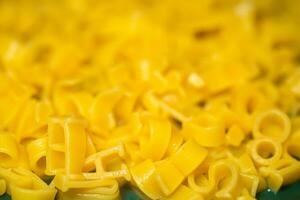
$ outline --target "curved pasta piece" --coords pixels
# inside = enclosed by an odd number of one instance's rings
[[[116,121],[113,110],[117,102],[118,102],[122,95],[122,91],[118,88],[113,88],[113,89],[99,93],[95,98],[92,103],[89,109],[89,113],[88,117],[90,124],[92,130],[96,133],[102,135],[100,134],[104,131],[110,130],[116,126]]]
[[[48,122],[48,118],[53,112],[50,102],[44,101],[40,102],[36,100],[28,100],[28,102],[26,102],[25,107],[20,114],[19,118],[16,125],[16,133],[18,142],[22,143],[22,141],[27,139],[30,138],[36,138],[40,137],[40,132],[44,133],[41,129],[45,130]]]
[[[6,183],[4,179],[0,179],[0,196],[2,196],[6,191]]]
[[[178,150],[177,152],[173,154],[170,158],[172,163],[179,169],[184,176],[187,176],[194,170],[203,162],[207,155],[207,150],[202,147],[192,140],[188,140],[190,141],[185,142]]]
[[[272,139],[268,138],[262,138],[254,140],[250,148],[250,154],[255,163],[260,166],[266,166],[270,165],[275,162],[279,160],[282,154],[282,147],[279,143]]]
[[[166,154],[166,156],[170,156],[177,152],[182,145],[184,141],[183,137],[177,130],[173,130],[171,138],[169,144]]]
[[[291,135],[288,139],[286,143],[284,145],[284,153],[283,157],[289,158],[293,160],[298,161],[300,160],[300,143],[299,145],[300,137],[300,131],[297,131]]]
[[[188,183],[191,188],[196,191],[203,195],[205,197],[210,196],[214,193],[215,197],[220,198],[233,198],[233,194],[238,187],[239,181],[239,172],[238,168],[235,163],[228,160],[221,160],[216,162],[215,162],[209,167],[208,174],[208,180],[209,181],[204,184],[200,184],[196,182],[196,177],[192,174],[188,179]]]
[[[1,95],[0,100],[0,127],[3,128],[9,128],[9,130],[14,128],[18,117],[20,116],[18,114],[21,110],[25,103],[32,93],[32,89],[28,87],[15,80],[14,80],[10,77],[6,77],[1,74],[0,81],[1,83],[0,88],[0,92],[6,95]]]
[[[131,115],[134,110],[135,105],[137,102],[137,94],[133,93],[127,92],[124,94],[123,94],[119,101],[116,103],[114,111],[116,117],[120,120],[126,121],[126,120],[130,119]]]
[[[145,116],[143,127],[141,131],[140,140],[140,147],[142,156],[146,158],[146,159],[159,160],[164,156],[167,150],[170,140],[172,132],[171,125],[171,124],[168,120],[164,119],[155,118],[151,116]]]
[[[0,133],[0,166],[5,167],[12,167],[17,166],[18,162],[19,154],[19,152],[16,140],[15,139],[10,133]]]
[[[255,200],[255,198],[251,195],[249,193],[247,190],[248,189],[244,189],[239,197],[237,197],[237,200]]]
[[[158,113],[159,111],[160,106],[159,103],[158,99],[156,98],[154,92],[150,90],[150,91],[145,92],[142,97],[142,104],[145,108],[148,111],[152,113]]]
[[[26,147],[27,152],[29,161],[29,163],[31,170],[40,176],[44,174],[46,166],[46,160],[47,142],[47,137],[43,137],[32,141],[27,144]]]
[[[235,89],[234,94],[234,99],[232,103],[233,108],[236,112],[241,113],[245,113],[252,117],[253,115],[266,109],[274,106],[274,103],[278,97],[278,93],[277,93],[275,85],[269,81],[262,81],[258,82],[253,84],[255,85],[244,85]],[[266,97],[268,95],[269,99],[267,101]]]
[[[139,189],[149,197],[152,199],[160,199],[164,197],[163,193],[157,183],[156,176],[155,177],[156,169],[154,163],[150,160],[146,160],[141,163],[131,168],[131,174],[135,182]]]
[[[257,171],[253,162],[249,154],[248,153],[244,153],[243,155],[239,157],[238,161],[240,168],[241,172],[251,174],[256,174],[257,172]]]
[[[203,199],[202,196],[188,187],[183,185],[180,185],[179,187],[173,194],[168,197],[164,198],[164,199],[169,200],[181,200],[185,199],[192,200],[201,200]]]
[[[225,142],[225,128],[223,124],[214,116],[210,114],[204,114],[197,117],[197,121],[189,121],[183,122],[183,130],[182,128],[183,134],[184,134],[189,138],[193,138],[196,142],[202,146],[207,147],[217,147],[221,145]]]
[[[113,146],[117,145],[121,142],[124,142],[124,144],[134,143],[138,144],[139,140],[139,135],[143,127],[142,119],[143,114],[139,113],[133,113],[123,126],[118,127],[112,131],[110,138],[110,142],[112,145]],[[130,151],[127,153],[131,153]]]
[[[277,109],[272,109],[258,114],[255,120],[253,130],[253,134],[254,138],[268,137],[273,139],[276,141],[280,142],[284,142],[288,137],[290,133],[291,129],[291,123],[287,115],[283,112]]]
[[[156,172],[155,170],[156,176],[156,181],[162,192],[163,192],[164,196],[168,196],[175,191],[177,187],[181,184],[185,177],[177,167],[169,160],[163,160],[156,163],[155,162]]]
[[[246,174],[242,173],[241,172],[240,177],[245,188],[248,192],[249,195],[253,197],[255,197],[258,189],[259,183],[260,181],[258,176],[256,175]]]
[[[298,162],[293,162],[290,166],[283,168],[279,170],[279,174],[283,177],[283,184],[285,185],[290,184],[300,179],[300,163]]]
[[[86,128],[86,121],[80,118],[72,117],[64,117],[60,118],[52,118],[49,120],[48,131],[48,146],[46,156],[46,175],[55,175],[59,171],[64,171],[68,174],[76,174],[81,173],[84,163],[86,152],[87,139]]]
[[[251,195],[255,194],[254,193],[254,191],[260,191],[264,190],[267,186],[267,184],[265,180],[259,173],[256,169],[255,165],[251,157],[248,153],[244,153],[243,155],[239,157],[238,162],[239,167],[241,172],[241,177],[244,182],[245,186]],[[256,188],[256,182],[258,178],[258,184]]]
[[[259,170],[263,177],[265,177],[267,181],[268,186],[274,191],[277,192],[279,190],[283,183],[283,178],[281,174],[278,171],[268,167],[261,167]]]
[[[87,157],[97,152],[96,151],[96,150],[94,142],[92,138],[89,134],[87,134],[87,138],[86,151],[86,157]]]
[[[24,145],[20,144],[18,150],[19,148],[19,158],[17,167],[23,168],[27,170],[30,170],[29,162],[27,153],[26,148]]]
[[[298,161],[287,158],[284,158],[277,161],[277,162],[270,166],[270,168],[276,171],[283,179],[283,185],[286,185],[294,182],[300,179],[300,164]]]
[[[57,190],[49,186],[45,183],[37,176],[33,173],[28,170],[22,169],[23,168],[6,169],[0,168],[0,177],[6,180],[8,186],[7,191],[11,196],[13,200],[38,200],[42,199],[49,200],[54,200]]]
[[[232,197],[232,193],[237,189],[238,185],[239,171],[236,165],[232,162],[224,160],[225,161],[218,161],[212,165],[210,169],[209,170],[209,177],[212,182],[212,185],[216,185],[214,186],[217,187],[217,191],[215,195],[218,198],[228,198]],[[221,180],[224,182],[225,181],[224,185],[221,184]],[[227,180],[222,180],[222,179],[229,179]]]
[[[63,90],[61,91],[59,90],[53,93],[53,103],[56,110],[60,115],[70,115],[70,114],[82,116],[87,117],[88,115],[89,108],[93,100],[93,96],[86,92],[71,92]]]

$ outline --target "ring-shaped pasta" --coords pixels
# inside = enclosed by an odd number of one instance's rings
[[[268,166],[275,162],[279,160],[282,154],[282,147],[279,143],[272,139],[268,138],[261,138],[259,139],[255,139],[250,148],[250,154],[255,163],[260,166]]]
[[[283,112],[277,109],[272,109],[267,111],[266,111],[259,114],[257,116],[254,123],[253,130],[253,134],[254,138],[268,137],[273,139],[279,142],[284,142],[288,137],[290,133],[291,129],[291,123],[287,115]]]

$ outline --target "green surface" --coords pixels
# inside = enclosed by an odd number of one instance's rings
[[[288,186],[287,186],[281,189],[281,191],[277,193],[275,193],[269,189],[266,190],[258,194],[257,197],[258,200],[300,200],[300,181]]]
[[[268,189],[258,194],[257,197],[258,200],[300,200],[300,181],[288,186],[284,187],[280,192],[276,193],[275,194],[272,190]],[[121,189],[121,195],[123,200],[143,200],[128,186],[126,186]],[[6,194],[2,196],[1,195],[0,200],[9,200],[12,198],[8,197],[10,196]],[[51,179],[47,179],[48,182]]]

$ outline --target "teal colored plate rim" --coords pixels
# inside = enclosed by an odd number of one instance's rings
[[[296,182],[296,183],[283,187],[280,191],[276,193],[271,190],[272,189],[267,189],[262,192],[258,193],[256,197],[259,200],[300,200],[300,181]],[[134,189],[128,185],[126,185],[121,188],[121,194],[122,200],[145,200],[145,198]],[[11,200],[10,195],[6,194],[2,196],[1,195],[0,200]],[[50,179],[46,179],[45,182],[49,182]]]

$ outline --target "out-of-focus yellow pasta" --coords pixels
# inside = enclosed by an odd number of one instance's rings
[[[121,198],[120,188],[127,183],[151,199],[172,200],[222,200],[226,199],[253,200],[257,193],[267,188],[278,191],[284,186],[300,180],[300,71],[299,2],[274,0],[263,1],[255,0],[188,0],[116,0],[104,1],[82,0],[43,1],[29,0],[0,0],[0,195],[7,193],[15,200],[39,199],[52,200],[117,200]],[[51,180],[49,186],[42,181],[46,177]]]

